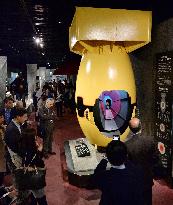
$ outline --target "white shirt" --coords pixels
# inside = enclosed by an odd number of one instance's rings
[[[21,133],[20,123],[19,125],[13,118],[12,120],[13,122],[17,127],[20,133]]]
[[[120,169],[125,169],[125,167],[126,169],[125,164],[123,164],[119,166],[113,166],[115,165],[110,166],[113,168]]]

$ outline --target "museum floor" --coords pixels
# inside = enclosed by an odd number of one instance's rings
[[[66,170],[65,156],[64,153],[63,144],[65,140],[73,139],[83,137],[83,134],[80,128],[76,118],[74,114],[68,114],[57,121],[56,128],[54,136],[55,140],[54,141],[54,151],[56,151],[56,156],[53,156],[46,160],[47,172],[47,184],[46,191],[49,204],[50,205],[99,205],[100,192],[97,190],[87,190],[83,188],[78,188],[69,184],[68,181]],[[173,205],[173,191],[164,185],[160,185],[157,181],[153,188],[153,205]]]

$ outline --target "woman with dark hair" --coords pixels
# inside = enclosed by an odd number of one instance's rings
[[[110,99],[106,99],[106,109],[110,109],[111,108],[111,104],[112,104]]]
[[[23,166],[27,167],[28,165],[31,167],[38,167],[43,168],[45,167],[44,162],[42,159],[43,156],[42,151],[42,145],[38,145],[38,144],[36,141],[36,133],[35,129],[31,128],[26,128],[28,129],[23,130],[22,134],[21,147],[21,151],[20,155],[22,158],[22,162]],[[44,187],[40,188],[42,189],[32,190],[30,190],[33,194],[36,199],[37,203],[40,205],[47,205],[47,202],[46,197],[44,191]]]

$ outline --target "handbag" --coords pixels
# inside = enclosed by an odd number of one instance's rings
[[[36,154],[35,154],[30,163],[27,167],[22,167],[15,169],[14,173],[15,177],[16,188],[19,190],[36,190],[41,189],[46,186],[45,176],[46,174],[46,168],[35,167],[31,167],[30,165],[32,161],[33,161],[36,156]]]

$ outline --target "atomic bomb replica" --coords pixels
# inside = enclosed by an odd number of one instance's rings
[[[80,66],[78,73],[76,85],[76,94],[75,98],[77,106],[77,110],[78,120],[84,134],[91,144],[95,144],[104,147],[111,141],[110,136],[116,135],[116,131],[120,131],[122,141],[124,141],[128,134],[128,121],[134,114],[132,105],[136,104],[136,94],[135,81],[132,66],[129,58],[128,53],[149,43],[151,38],[151,11],[124,10],[120,9],[117,10],[101,8],[84,8],[76,8],[76,12],[70,29],[70,34],[69,38],[70,48],[72,52],[82,55]]]

